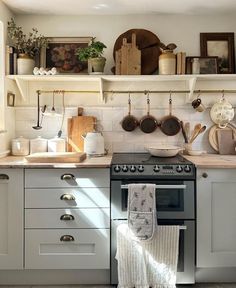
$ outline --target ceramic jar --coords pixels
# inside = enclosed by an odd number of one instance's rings
[[[162,54],[159,57],[159,74],[162,75],[172,75],[176,74],[176,56],[173,52],[172,50],[164,50]]]
[[[17,156],[25,156],[29,154],[29,139],[23,138],[25,137],[19,136],[21,137],[12,140],[12,155]]]
[[[65,139],[57,137],[55,137],[53,138],[48,140],[48,152],[65,152]]]
[[[30,154],[41,152],[47,152],[47,147],[48,143],[47,139],[45,139],[40,136],[36,137],[38,138],[32,139],[30,141]]]
[[[20,75],[31,75],[33,74],[33,70],[35,66],[35,62],[33,58],[30,57],[26,54],[19,54],[18,58],[17,59],[17,74]]]

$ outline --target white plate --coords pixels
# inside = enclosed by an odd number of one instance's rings
[[[0,152],[0,158],[3,158],[9,155],[10,151],[11,150],[5,150],[7,151]]]

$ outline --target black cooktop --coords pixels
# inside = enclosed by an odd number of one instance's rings
[[[129,165],[129,164],[138,165],[146,165],[144,164],[151,165],[172,164],[184,164],[188,165],[192,164],[192,163],[179,154],[174,157],[156,157],[152,156],[148,153],[113,153],[112,162],[113,165],[117,165],[116,164],[120,165],[124,164]]]

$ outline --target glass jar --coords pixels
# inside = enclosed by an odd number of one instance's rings
[[[199,58],[193,58],[192,65],[192,74],[200,74],[200,65]]]

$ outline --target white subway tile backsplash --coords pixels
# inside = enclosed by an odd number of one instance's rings
[[[161,132],[159,126],[153,133],[147,134],[143,133],[138,127],[132,132],[127,132],[122,129],[121,122],[124,117],[128,114],[128,107],[126,104],[121,106],[113,107],[109,107],[105,106],[97,107],[93,106],[87,107],[84,106],[84,115],[90,115],[95,116],[98,120],[98,130],[102,130],[105,141],[105,146],[109,151],[109,153],[121,151],[126,152],[131,151],[144,152],[147,145],[163,144],[167,143],[169,144],[182,146],[184,142],[182,134],[180,131],[176,136],[167,136]],[[22,136],[31,139],[40,136],[49,139],[56,136],[61,126],[62,117],[52,117],[46,116],[43,118],[41,130],[34,130],[32,126],[36,125],[37,117],[37,109],[34,107],[15,107],[15,137]],[[173,114],[181,120],[190,122],[192,131],[195,124],[200,123],[207,125],[208,129],[213,125],[210,118],[208,109],[202,113],[196,112],[191,105],[186,105],[186,107],[173,107]],[[151,106],[151,110],[150,114],[154,116],[159,121],[161,121],[163,117],[169,114],[168,105],[167,99],[167,105]],[[69,117],[77,116],[78,111],[78,107],[66,107],[64,120],[62,128],[62,134],[65,138],[67,134],[67,121]],[[208,131],[198,137],[194,143],[201,150],[203,146],[208,151],[213,151],[208,143]],[[135,102],[138,105],[132,106],[131,114],[134,115],[139,121],[147,112],[145,105],[139,105]]]

